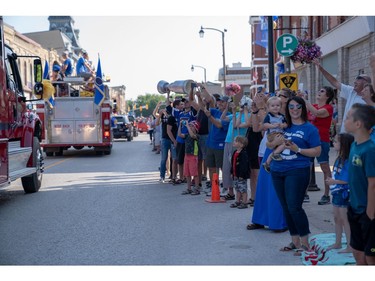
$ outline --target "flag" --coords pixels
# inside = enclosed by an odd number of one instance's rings
[[[104,100],[105,96],[104,91],[104,87],[102,77],[101,65],[100,60],[100,56],[98,59],[98,64],[96,74],[95,84],[94,103],[100,106]]]
[[[44,69],[43,78],[44,79],[48,80],[50,79],[49,74],[49,65],[47,60],[46,60]]]

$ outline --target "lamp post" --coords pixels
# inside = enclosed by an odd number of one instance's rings
[[[199,32],[200,37],[203,38],[204,36],[204,30],[213,30],[221,33],[222,37],[222,48],[223,66],[223,84],[224,90],[225,92],[226,84],[226,72],[225,55],[225,48],[224,39],[224,35],[227,30],[225,28],[223,31],[215,28],[211,28],[207,27],[205,29],[202,25],[201,28],[201,30]]]
[[[202,68],[204,71],[204,82],[206,85],[206,68],[203,67],[198,65],[192,65],[191,68],[192,73],[194,71],[194,67]]]

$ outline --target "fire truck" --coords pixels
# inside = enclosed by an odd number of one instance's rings
[[[104,98],[100,104],[95,103],[94,91],[87,90],[88,84],[82,77],[66,77],[61,81],[51,82],[55,88],[54,105],[46,101],[37,103],[37,113],[43,121],[42,136],[42,141],[41,145],[47,156],[62,156],[64,151],[72,148],[79,150],[85,147],[93,148],[97,155],[107,155],[111,154],[113,142],[113,137],[111,127],[111,116],[113,104],[109,97],[109,90],[105,84],[102,91]],[[100,90],[95,82],[94,88]]]
[[[23,188],[26,193],[33,193],[38,191],[42,183],[43,161],[43,154],[40,145],[42,130],[42,123],[38,116],[27,108],[27,103],[31,101],[26,98],[23,89],[23,85],[18,68],[19,60],[22,57],[33,60],[33,68],[35,84],[34,88],[34,92],[39,94],[41,100],[43,96],[42,73],[42,66],[40,57],[34,56],[23,56],[15,54],[10,47],[4,43],[3,31],[3,19],[0,15],[0,156],[0,187],[2,188],[7,186],[17,179],[21,179]]]

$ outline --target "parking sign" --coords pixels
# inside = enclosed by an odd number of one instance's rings
[[[276,48],[279,53],[283,56],[288,57],[293,55],[298,45],[298,41],[296,37],[294,35],[290,34],[284,34],[279,37],[278,38],[276,42]]]

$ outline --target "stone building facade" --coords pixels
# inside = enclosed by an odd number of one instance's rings
[[[55,60],[59,61],[59,54],[54,49],[48,50],[44,49],[40,44],[18,32],[11,26],[10,26],[5,23],[4,26],[4,37],[5,43],[11,47],[14,52],[20,55],[33,55],[38,56],[42,59],[43,67],[46,60],[47,60],[51,63]],[[34,80],[33,65],[33,58],[27,59],[26,58],[18,61],[20,73],[21,78],[24,83],[23,87],[27,98],[31,98],[32,90],[32,85]]]

